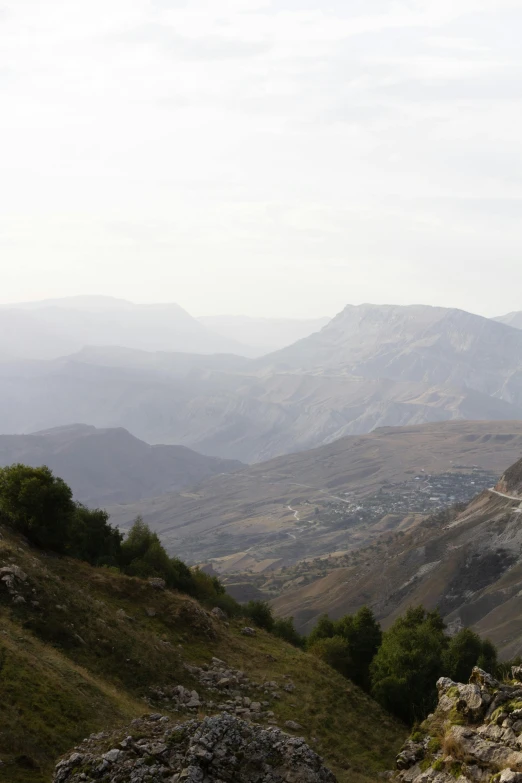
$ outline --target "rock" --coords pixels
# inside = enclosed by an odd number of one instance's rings
[[[145,610],[146,613],[148,617],[155,617],[157,613],[155,609],[151,607],[147,607]]]
[[[104,754],[102,758],[110,763],[113,763],[117,761],[120,756],[122,752],[121,750],[115,748],[111,750]]]
[[[166,588],[166,581],[160,578],[156,578],[152,577],[148,579],[148,583],[155,589],[160,590],[165,590]]]
[[[406,742],[397,759],[397,772],[394,779],[403,783],[451,783],[456,779],[463,783],[522,783],[522,710],[519,706],[522,699],[522,687],[502,684],[482,669],[474,668],[468,684],[455,683],[447,678],[441,678],[437,684],[439,699],[437,708],[421,725],[422,732],[418,732]]]
[[[211,612],[212,615],[217,619],[221,621],[226,621],[228,620],[228,616],[222,609],[218,607],[214,607]]]
[[[293,731],[301,731],[303,728],[300,724],[296,722],[291,720],[287,720],[284,724],[285,727]]]
[[[28,578],[24,571],[19,567],[15,565],[10,566],[5,566],[0,568],[0,578],[7,576],[12,576],[16,578],[23,582],[27,581]]]
[[[478,667],[474,667],[470,679],[470,683],[474,683],[478,685],[483,688],[485,687],[494,689],[499,687],[499,682],[491,675]]]
[[[336,778],[323,764],[321,759],[301,738],[291,737],[275,727],[268,730],[256,725],[247,723],[234,716],[222,714],[199,721],[195,720],[171,726],[150,720],[150,715],[132,722],[134,733],[138,732],[143,737],[127,749],[121,745],[130,733],[128,729],[112,735],[109,740],[121,746],[107,752],[107,735],[87,739],[76,749],[76,753],[65,758],[56,766],[52,783],[79,783],[99,778],[114,781],[150,781],[154,783],[164,780],[173,783],[217,783],[222,780],[237,783],[335,783]]]
[[[511,671],[511,675],[513,680],[520,682],[522,682],[522,666],[512,666]]]
[[[256,630],[250,627],[243,627],[241,631],[242,634],[248,636],[256,636]]]

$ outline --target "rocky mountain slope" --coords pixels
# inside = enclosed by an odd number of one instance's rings
[[[331,319],[326,317],[313,319],[259,318],[244,316],[230,316],[225,315],[200,317],[198,320],[211,330],[228,339],[240,339],[249,346],[253,348],[259,356],[281,349],[322,329]]]
[[[307,558],[363,546],[386,530],[399,530],[415,524],[423,517],[458,500],[470,500],[480,488],[493,485],[506,466],[522,454],[522,422],[447,422],[413,427],[380,429],[368,435],[345,438],[318,449],[278,458],[231,474],[210,478],[188,492],[169,493],[151,500],[110,508],[113,520],[124,526],[140,514],[158,532],[170,550],[198,563],[216,557],[214,567],[223,572],[252,570],[260,573]]]
[[[519,667],[513,667],[511,680],[501,683],[480,669],[474,668],[469,684],[456,683],[447,678],[441,678],[438,683],[439,702],[435,712],[416,730],[399,755],[397,761],[398,772],[392,779],[406,783],[451,783],[456,779],[463,783],[521,783],[522,775],[522,672]]]
[[[85,425],[70,425],[26,435],[0,435],[0,467],[18,462],[36,467],[45,464],[68,483],[79,501],[91,506],[99,506],[125,501],[141,499],[195,484],[210,476],[233,471],[242,467],[240,462],[204,456],[182,446],[152,446],[139,440],[123,429],[99,429]]]
[[[440,387],[449,386],[456,388],[466,387],[513,404],[522,402],[522,371],[519,358],[522,354],[522,334],[510,326],[460,310],[425,306],[386,306],[362,305],[357,307],[348,306],[321,331],[265,359],[278,366],[306,369],[340,370],[368,378],[385,378]]]
[[[295,613],[300,628],[311,628],[319,615],[327,610],[335,618],[368,603],[386,626],[409,606],[422,603],[428,609],[439,607],[447,623],[454,628],[468,626],[494,642],[503,657],[514,657],[522,653],[522,460],[507,471],[494,489],[482,492],[459,513],[443,514],[428,520],[403,536],[391,536],[377,541],[373,548],[362,552],[342,567],[335,567],[335,561],[326,575],[306,585],[291,586],[274,602],[275,610],[285,615]]]
[[[380,770],[388,768],[407,732],[363,693],[323,663],[259,629],[254,635],[243,635],[241,620],[223,621],[187,596],[163,589],[157,580],[142,581],[34,550],[2,526],[0,542],[0,703],[0,780],[4,783],[48,783],[57,758],[91,734],[114,731],[147,714],[163,715],[167,720],[135,722],[125,735],[132,738],[120,758],[123,764],[136,743],[143,751],[156,730],[226,712],[230,717],[217,725],[232,726],[246,720],[245,735],[265,741],[265,734],[271,727],[302,738],[322,757],[341,783],[371,783]],[[315,759],[300,740],[279,736],[282,750]],[[145,756],[145,772],[165,752],[157,743]],[[203,721],[204,731],[216,724]],[[104,751],[114,749],[110,738]],[[179,734],[180,748],[186,739]]]
[[[179,351],[208,354],[217,353],[251,353],[248,348],[235,339],[224,337],[208,328],[176,304],[140,305],[117,298],[97,296],[82,296],[5,306],[0,308],[0,352],[13,358],[34,359],[51,359],[77,351],[87,345],[108,345],[155,351]]]

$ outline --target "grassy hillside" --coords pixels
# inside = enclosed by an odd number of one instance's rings
[[[75,561],[39,553],[2,529],[0,543],[0,568],[10,569],[0,572],[0,700],[3,708],[0,714],[0,781],[12,783],[48,783],[55,758],[92,732],[116,725],[156,708],[150,690],[181,684],[196,689],[202,697],[213,698],[184,666],[188,664],[203,666],[215,655],[233,668],[243,670],[254,683],[273,681],[284,682],[284,675],[290,675],[295,685],[294,693],[283,691],[270,707],[279,726],[290,719],[302,725],[302,733],[344,783],[362,783],[375,780],[376,772],[391,767],[394,755],[407,733],[403,726],[387,715],[363,693],[324,664],[260,630],[254,638],[241,635],[242,622],[233,620],[228,626],[214,618],[196,602],[186,596],[153,588],[149,583]]]

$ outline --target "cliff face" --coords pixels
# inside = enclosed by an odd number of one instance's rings
[[[439,702],[436,710],[409,739],[397,759],[398,770],[395,779],[404,783],[454,783],[455,779],[467,783],[522,783],[522,667],[512,667],[512,681],[502,684],[480,669],[474,668],[469,684],[458,684],[444,677],[438,681]]]
[[[519,460],[504,473],[496,487],[496,490],[510,495],[522,497],[522,460]]]

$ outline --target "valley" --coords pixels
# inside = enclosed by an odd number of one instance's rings
[[[417,525],[422,518],[453,503],[468,501],[480,490],[495,483],[506,467],[517,459],[522,451],[522,422],[448,422],[442,424],[377,430],[367,435],[345,438],[318,449],[282,457],[229,474],[210,478],[188,491],[170,493],[129,505],[114,505],[109,508],[113,521],[125,528],[139,514],[159,533],[168,549],[192,562],[210,562],[219,573],[247,572],[261,573],[326,554],[349,551],[366,545],[387,530],[396,531]]]

